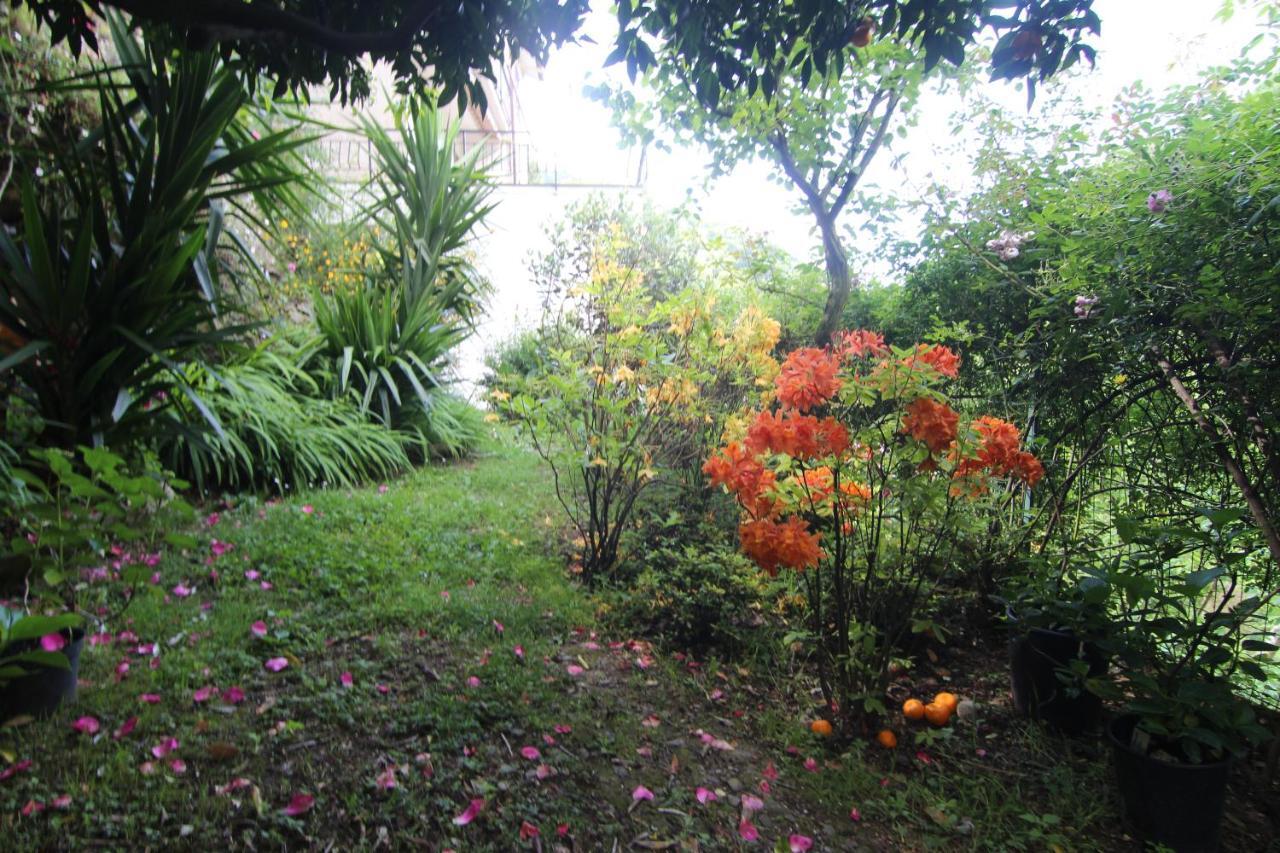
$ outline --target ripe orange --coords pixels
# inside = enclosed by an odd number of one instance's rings
[[[816,719],[809,725],[812,732],[822,737],[827,737],[831,736],[833,729],[832,724],[828,721],[824,719]]]
[[[951,714],[951,710],[945,705],[934,702],[925,706],[924,711],[925,716],[929,723],[936,727],[941,727],[946,725],[950,718]]]
[[[940,692],[934,698],[934,703],[946,706],[949,713],[954,713],[958,704],[958,699],[954,694],[947,692]]]
[[[893,731],[884,728],[877,735],[876,740],[881,746],[887,749],[894,749],[897,745],[897,738]]]
[[[920,720],[924,718],[925,714],[925,705],[920,700],[912,698],[907,700],[902,707],[902,712],[904,717],[909,720]]]

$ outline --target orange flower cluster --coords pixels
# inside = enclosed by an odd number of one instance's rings
[[[805,470],[800,476],[800,480],[814,503],[820,503],[830,496],[834,489],[832,470],[826,466],[821,467]]]
[[[757,518],[773,517],[778,511],[777,501],[769,494],[775,483],[774,471],[765,468],[755,455],[747,451],[737,442],[732,442],[719,454],[708,459],[701,470],[710,478],[713,485],[723,485],[736,496],[748,513]]]
[[[811,458],[840,455],[849,447],[849,438],[847,429],[832,417],[818,418],[793,412],[783,414],[761,411],[748,429],[746,439],[746,448],[756,454],[766,451],[786,454],[794,458]]]
[[[1021,449],[1021,437],[1018,428],[1009,422],[991,416],[981,416],[972,423],[981,438],[981,444],[976,457],[961,459],[955,471],[955,477],[964,477],[983,471],[988,471],[997,476],[1007,476],[1022,480],[1029,486],[1034,486],[1043,476],[1043,466],[1034,455]]]
[[[833,354],[840,360],[851,357],[862,357],[867,356],[882,357],[888,354],[889,350],[882,334],[860,329],[837,333],[833,339]]]
[[[800,348],[791,352],[782,364],[775,382],[778,397],[784,406],[803,412],[807,411],[831,399],[840,389],[842,382],[838,374],[840,359],[827,350],[818,348]]]
[[[904,366],[910,369],[916,368],[920,365],[927,365],[943,376],[951,378],[957,377],[961,358],[946,346],[921,344],[917,346],[915,353],[904,360]]]
[[[822,555],[819,545],[820,534],[809,532],[807,522],[792,515],[779,523],[766,518],[745,522],[740,525],[739,532],[743,551],[771,576],[776,576],[779,567],[788,567],[801,570],[807,567],[816,567]]]
[[[945,404],[926,397],[921,397],[914,400],[906,406],[903,422],[903,432],[925,444],[933,455],[948,450],[957,436],[959,415]]]

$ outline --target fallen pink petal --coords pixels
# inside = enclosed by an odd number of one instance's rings
[[[187,764],[181,759],[172,759],[169,765],[172,772],[178,775],[186,774],[187,769]]]
[[[233,705],[238,704],[244,701],[246,695],[243,689],[238,686],[232,686],[222,691],[221,697],[226,702]]]
[[[527,840],[540,836],[539,828],[526,820],[522,822],[519,831],[519,836],[521,840]]]
[[[179,748],[179,741],[175,738],[169,737],[152,747],[151,754],[158,759],[163,758],[173,751]]]
[[[759,798],[750,794],[743,794],[741,798],[741,806],[744,811],[753,812],[762,810],[764,807],[764,802]]]
[[[805,759],[803,765],[806,770],[810,772],[818,772],[819,768],[817,762],[814,758],[810,757]]]
[[[139,696],[140,701],[145,704],[157,704],[163,700],[159,694],[149,693],[144,693]]]
[[[294,795],[291,799],[288,805],[280,811],[287,816],[297,816],[305,813],[311,809],[314,804],[315,797],[311,795],[298,793]]]
[[[812,838],[799,834],[791,834],[789,838],[789,848],[792,853],[805,853],[810,850],[813,844]]]
[[[264,621],[260,620],[253,622],[249,629],[255,637],[262,638],[266,636],[268,632],[268,627]]]
[[[695,799],[701,804],[705,804],[717,800],[718,798],[714,791],[705,787],[698,787],[695,792]]]
[[[133,732],[138,722],[138,717],[131,715],[113,734],[113,739],[120,740]]]
[[[242,777],[236,777],[226,784],[215,787],[215,794],[219,796],[224,796],[237,790],[250,787],[252,783],[249,779]]]
[[[63,810],[69,809],[73,801],[70,794],[62,794],[50,801],[49,806],[54,809]]]
[[[74,730],[82,734],[94,735],[100,730],[101,726],[99,721],[95,718],[91,716],[81,716],[70,725]]]
[[[478,816],[485,806],[485,800],[481,798],[474,798],[469,803],[467,807],[452,820],[454,824],[460,826],[465,826],[469,824]]]
[[[540,752],[535,746],[525,746],[520,749],[521,756],[528,760],[538,760],[542,757]]]
[[[217,692],[217,688],[212,686],[206,686],[193,691],[193,701],[196,703],[204,703],[214,696]]]
[[[314,513],[314,508],[311,504],[306,504],[301,507],[302,514],[310,515]]]
[[[654,798],[654,793],[643,785],[639,785],[633,790],[632,795],[633,801],[637,802],[642,801],[652,801]]]
[[[745,841],[753,842],[759,839],[759,833],[757,829],[749,819],[743,818],[740,823],[738,828],[738,832],[741,838]]]
[[[859,822],[861,819],[861,815],[859,809],[856,807],[852,807],[849,814],[850,819],[855,822]]]
[[[181,583],[172,588],[172,594],[179,598],[185,598],[190,596],[194,592],[193,588],[189,587]]]
[[[272,672],[278,673],[288,667],[289,663],[287,659],[283,657],[268,658],[264,663],[264,668]]]
[[[345,688],[349,688],[353,686],[354,680],[352,673],[347,670],[340,675],[340,683]]]

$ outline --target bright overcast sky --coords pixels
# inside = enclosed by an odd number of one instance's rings
[[[1092,106],[1105,106],[1136,80],[1155,90],[1195,81],[1203,69],[1232,60],[1259,29],[1254,12],[1242,7],[1227,24],[1215,19],[1220,0],[1096,0],[1094,7],[1103,22],[1096,69],[1067,82]],[[635,157],[619,151],[618,136],[604,107],[582,95],[584,84],[605,79],[626,80],[622,68],[602,69],[616,23],[603,1],[589,19],[587,30],[597,43],[569,46],[554,54],[540,77],[523,82],[520,94],[528,130],[538,148],[554,151],[557,159],[576,171],[622,182],[634,167]],[[812,257],[818,245],[809,218],[793,213],[797,196],[768,180],[770,165],[755,163],[703,191],[704,153],[651,154],[643,194],[665,208],[680,204],[690,193],[703,222],[715,228],[740,227],[766,235],[801,259]],[[500,204],[490,221],[492,232],[478,245],[480,263],[496,286],[486,325],[461,353],[459,372],[468,381],[480,377],[482,352],[513,329],[536,322],[536,298],[526,276],[527,255],[544,247],[542,228],[585,192],[565,189],[513,188],[498,192]],[[889,172],[890,157],[880,156],[866,181],[887,186],[923,186],[938,163],[937,150],[953,146],[945,104],[922,114],[927,116],[893,152],[905,152],[902,175]],[[985,91],[1005,101],[1010,109],[1025,110],[1025,94],[1008,84],[991,84]],[[948,183],[963,190],[969,179],[963,158],[946,164]],[[1040,109],[1049,99],[1042,97],[1034,109]],[[854,224],[847,213],[843,225]]]

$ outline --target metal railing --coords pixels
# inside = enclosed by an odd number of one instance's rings
[[[637,187],[643,184],[645,173],[643,152],[629,150],[621,159],[602,167],[563,163],[562,159],[536,145],[529,134],[523,131],[460,130],[454,140],[454,156],[457,161],[478,151],[477,164],[498,184],[512,186],[547,187]],[[375,150],[367,137],[355,131],[334,131],[309,144],[305,153],[314,169],[341,183],[362,183],[372,178],[376,167]]]

